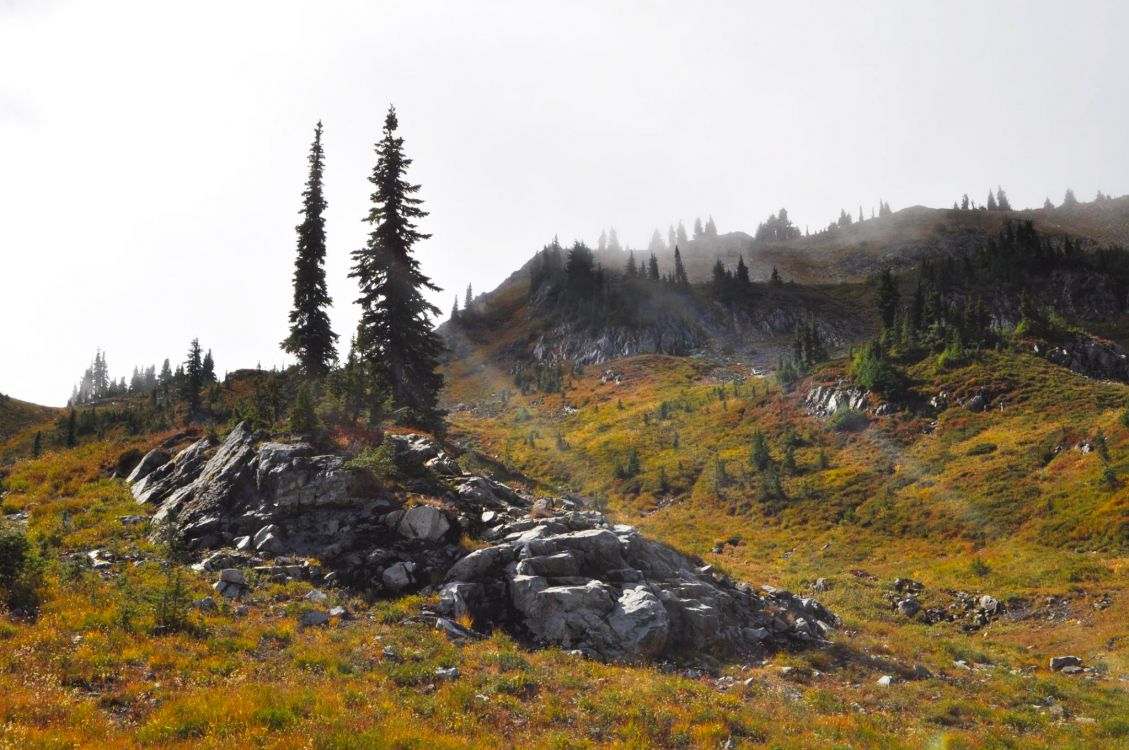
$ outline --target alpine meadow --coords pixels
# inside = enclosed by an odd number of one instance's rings
[[[454,2],[166,4],[11,0],[0,7],[0,462],[0,749],[299,748],[318,750],[489,748],[1129,749],[1129,140],[1127,5],[1113,2],[864,3]]]

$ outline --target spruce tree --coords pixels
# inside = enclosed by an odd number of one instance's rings
[[[464,310],[469,311],[471,310],[472,306],[473,295],[472,284],[468,283],[465,294],[464,306]]]
[[[1012,210],[1005,192],[1002,187],[998,186],[997,191],[997,202],[999,210],[1003,210],[1008,211]]]
[[[900,297],[898,288],[890,269],[884,269],[880,275],[876,295],[876,303],[881,317],[884,330],[889,329],[893,326]]]
[[[629,277],[634,277],[639,273],[633,251],[628,253],[628,259],[625,266],[625,274]]]
[[[421,271],[412,251],[416,243],[431,236],[417,231],[416,221],[428,215],[421,207],[422,201],[415,196],[420,187],[407,181],[406,172],[412,161],[404,155],[403,138],[396,136],[398,122],[394,107],[390,107],[385,122],[381,141],[376,145],[377,163],[369,180],[376,187],[371,196],[373,206],[366,220],[372,227],[366,246],[352,253],[354,263],[350,276],[358,280],[361,294],[357,301],[362,311],[358,331],[358,349],[373,392],[388,387],[394,408],[408,408],[411,420],[434,427],[440,415],[436,405],[443,377],[436,370],[443,344],[431,325],[430,317],[440,311],[423,297],[423,290],[440,291]]]
[[[667,247],[674,247],[677,243],[677,239],[674,227],[673,225],[670,225],[667,236]]]
[[[200,394],[203,383],[203,368],[200,345],[198,339],[193,339],[184,366],[184,374],[181,382],[182,398],[189,407],[189,418],[200,409]]]
[[[328,372],[336,357],[337,336],[332,330],[326,310],[332,301],[328,294],[324,266],[326,251],[326,238],[324,212],[327,206],[323,193],[324,154],[322,147],[322,124],[319,120],[315,129],[315,137],[308,156],[309,176],[303,196],[302,221],[296,228],[298,243],[293,279],[294,295],[293,308],[289,314],[290,334],[281,344],[283,350],[296,356],[302,369],[309,375],[322,376]]]
[[[991,211],[998,208],[994,191],[990,189],[988,194],[987,203],[987,209]]]
[[[689,281],[682,259],[679,248],[676,245],[674,252],[674,281],[676,285],[685,287],[689,285]]]
[[[681,220],[680,219],[676,232],[676,244],[684,244],[688,242],[688,238],[686,230]]]
[[[743,256],[740,256],[736,270],[736,279],[742,289],[747,288],[751,283],[747,265],[744,263]]]
[[[647,275],[649,280],[658,281],[660,277],[658,262],[656,255],[653,252],[648,259],[648,271]]]
[[[202,383],[206,385],[212,384],[217,381],[215,370],[214,360],[210,348],[204,356],[202,362],[201,367]]]
[[[693,236],[695,240],[699,239],[703,236],[704,232],[702,223],[699,216],[699,218],[696,218],[693,227]]]
[[[716,225],[711,214],[706,223],[704,231],[706,236],[711,237],[717,237],[718,233]]]
[[[74,448],[77,444],[77,414],[75,409],[71,408],[68,416],[67,423],[65,443],[68,448]]]

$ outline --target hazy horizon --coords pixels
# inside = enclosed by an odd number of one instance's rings
[[[493,288],[553,236],[594,242],[602,229],[615,226],[622,243],[645,248],[653,229],[712,215],[721,232],[751,231],[782,205],[800,227],[822,228],[844,209],[950,205],[965,192],[982,204],[989,189],[1002,184],[1016,209],[1060,201],[1068,186],[1082,199],[1129,193],[1129,104],[1121,93],[1129,52],[1109,29],[1129,27],[1129,6],[1116,2],[1053,3],[956,3],[927,7],[902,4],[594,3],[201,3],[188,10],[147,3],[0,0],[0,233],[3,249],[1,393],[25,400],[60,406],[99,347],[116,379],[143,365],[182,360],[192,337],[214,352],[218,371],[288,363],[277,344],[286,336],[298,214],[315,122],[325,122],[328,272],[334,326],[345,347],[357,316],[349,253],[364,243],[374,151],[387,106],[394,103],[427,217],[419,227],[434,236],[417,248],[423,271],[445,290],[432,299],[445,313],[470,282],[478,293]]]

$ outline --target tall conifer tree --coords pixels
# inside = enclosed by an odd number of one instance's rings
[[[421,207],[422,201],[415,196],[420,187],[407,181],[406,172],[412,161],[404,155],[403,138],[396,136],[398,122],[394,107],[390,107],[384,126],[382,140],[376,145],[377,163],[369,180],[376,187],[371,196],[373,206],[366,220],[372,227],[366,246],[352,253],[354,263],[350,276],[358,280],[361,294],[357,301],[362,309],[357,346],[370,378],[370,389],[388,388],[395,408],[408,408],[416,421],[433,426],[440,416],[436,403],[443,378],[436,370],[443,344],[431,325],[430,316],[439,315],[439,310],[423,298],[423,290],[440,291],[420,270],[418,261],[412,255],[414,244],[431,236],[418,231],[415,221],[428,215]]]
[[[303,196],[302,221],[296,228],[298,245],[293,278],[294,292],[293,308],[289,315],[290,335],[281,343],[284,350],[296,356],[302,369],[308,374],[316,376],[325,375],[336,358],[336,343],[338,336],[332,331],[327,310],[332,301],[328,294],[324,266],[326,251],[326,238],[324,212],[327,206],[323,193],[324,154],[321,141],[323,129],[320,120],[315,129],[315,137],[308,156],[309,176]]]
[[[182,382],[182,396],[189,408],[189,419],[200,407],[200,394],[203,383],[203,366],[200,345],[198,339],[193,339],[191,343],[187,358],[184,367],[184,376]]]

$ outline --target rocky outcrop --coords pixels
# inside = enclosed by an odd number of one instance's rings
[[[419,588],[441,580],[443,571],[463,554],[457,543],[458,523],[454,511],[425,504],[405,509],[403,503],[385,494],[367,472],[349,469],[340,455],[318,455],[309,443],[260,443],[254,433],[240,423],[214,451],[206,439],[196,442],[132,486],[137,501],[158,505],[153,518],[155,536],[166,537],[190,551],[230,547],[265,559],[281,555],[313,556],[325,563],[338,582],[373,590],[397,592]],[[439,448],[422,446],[419,440],[388,436],[402,443],[404,460],[422,463],[440,456]]]
[[[1051,344],[1033,344],[1032,348],[1035,353],[1054,363],[1091,378],[1129,382],[1129,352],[1118,344],[1082,335],[1076,335],[1066,342]]]
[[[822,642],[839,621],[818,602],[769,587],[757,591],[625,526],[611,524],[598,512],[581,510],[577,497],[531,498],[488,477],[458,473],[457,463],[430,437],[388,435],[398,468],[414,482],[433,487],[436,502],[408,505],[362,470],[352,469],[341,456],[318,454],[310,444],[263,442],[242,423],[217,447],[201,439],[135,481],[132,489],[139,502],[157,504],[152,531],[192,551],[215,550],[194,567],[221,574],[215,590],[224,597],[241,598],[252,584],[242,573],[244,567],[269,580],[295,578],[323,586],[342,584],[389,596],[413,590],[439,591],[441,615],[453,619],[469,615],[479,627],[502,627],[534,642],[561,645],[601,659],[654,659],[707,652],[720,655],[760,653],[767,649]],[[459,543],[464,531],[490,543],[469,553]]]
[[[645,538],[634,527],[609,524],[601,514],[591,511],[570,513],[546,519],[525,518],[493,527],[484,535],[495,544],[472,552],[449,569],[440,602],[441,613],[451,617],[471,616],[480,626],[504,625],[527,634],[532,640],[580,650],[602,658],[660,658],[682,653],[746,654],[789,645],[819,642],[838,624],[838,618],[813,599],[799,598],[779,589],[754,590],[658,542]]]
[[[812,416],[829,417],[840,409],[849,408],[861,411],[866,410],[869,406],[868,392],[863,388],[840,382],[837,386],[823,385],[812,388],[803,399],[802,405]]]

